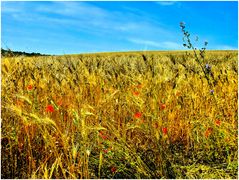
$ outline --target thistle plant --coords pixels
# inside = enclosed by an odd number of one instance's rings
[[[222,103],[222,99],[219,95],[219,93],[224,93],[218,91],[217,95],[215,92],[216,89],[224,87],[220,84],[220,76],[223,75],[222,71],[220,70],[221,73],[218,77],[219,72],[215,72],[215,79],[212,70],[212,64],[209,64],[206,60],[205,56],[206,52],[206,48],[208,44],[208,42],[204,42],[204,47],[200,49],[196,48],[193,44],[190,38],[190,34],[186,29],[185,23],[181,22],[180,25],[181,29],[183,33],[183,46],[190,50],[192,50],[193,56],[196,62],[199,66],[203,75],[207,81],[209,88],[207,93],[211,95],[214,102],[215,106],[211,106],[215,113],[210,117],[210,121],[214,120],[214,128],[212,125],[208,124],[206,130],[204,134],[206,138],[206,142],[208,143],[209,141],[208,137],[212,134],[212,132],[216,133],[217,131],[217,136],[224,138],[225,137],[222,132],[223,131],[217,127],[221,126],[221,122],[220,118],[225,122],[227,122],[228,114],[227,115],[228,112],[224,110],[226,104]],[[218,140],[217,143],[220,144],[221,142],[220,148],[216,148],[218,149],[222,152],[223,151],[227,152],[230,146],[229,144],[225,144],[225,140],[224,139],[222,140]],[[231,165],[230,156],[228,152],[227,154],[227,161],[229,167]],[[198,38],[196,38],[196,41],[198,41]],[[215,69],[219,69],[216,66]],[[207,146],[204,147],[207,148]],[[210,99],[212,98],[207,98]]]
[[[191,34],[186,30],[186,27],[184,22],[181,22],[180,25],[182,31],[184,36],[183,38],[183,42],[184,42],[183,46],[193,51],[194,56],[196,61],[200,67],[210,87],[214,87],[213,86],[212,80],[214,80],[213,74],[211,70],[211,66],[209,64],[205,64],[204,66],[205,60],[205,56],[206,48],[208,44],[208,43],[206,40],[204,43],[204,47],[200,48],[202,49],[198,49],[192,44],[190,37]],[[196,41],[198,41],[198,37],[197,36]],[[199,50],[199,54],[197,51]]]
[[[206,79],[210,89],[209,91],[212,96],[213,94],[214,100],[214,101],[218,110],[220,109],[218,106],[218,102],[215,96],[214,91],[214,87],[216,84],[216,80],[215,82],[214,76],[212,72],[212,66],[207,63],[205,64],[206,59],[205,61],[206,48],[208,44],[208,43],[206,40],[204,43],[204,47],[203,47],[200,49],[197,49],[192,43],[190,37],[191,34],[186,30],[186,27],[184,22],[180,22],[180,26],[184,36],[183,38],[183,42],[184,42],[183,46],[193,51],[194,56],[196,61],[200,67]],[[196,41],[198,41],[198,37],[196,37]],[[199,50],[199,54],[198,51],[198,50]]]

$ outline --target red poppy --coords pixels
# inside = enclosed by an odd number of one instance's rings
[[[160,107],[162,110],[166,108],[166,105],[165,104],[161,104]]]
[[[182,94],[179,92],[180,91],[176,92],[176,96],[180,96]]]
[[[100,137],[105,140],[107,139],[107,136],[102,133],[104,132],[100,131],[99,134]]]
[[[106,155],[108,153],[108,149],[104,149],[103,151]]]
[[[27,91],[28,89],[29,91],[33,89],[33,86],[32,85],[28,85],[27,87]]]
[[[207,138],[212,134],[213,128],[209,127],[211,128],[208,128],[205,132],[205,137]]]
[[[23,104],[24,103],[20,100],[17,100],[16,103],[17,106],[22,106]]]
[[[114,173],[118,170],[117,169],[116,167],[112,167],[111,170],[112,173]]]
[[[107,136],[103,135],[100,137],[105,140],[107,139]]]
[[[142,114],[143,113],[138,112],[136,113],[135,113],[134,117],[137,118],[141,118]]]
[[[136,91],[132,93],[134,94],[132,95],[138,96],[140,93],[137,91]]]
[[[138,84],[137,87],[138,88],[142,88],[142,84]]]
[[[156,130],[159,126],[157,122],[154,123],[154,128],[156,128]]]
[[[52,105],[48,105],[46,108],[46,112],[54,112],[54,107]]]
[[[168,131],[167,128],[168,127],[163,127],[162,130],[163,134],[166,135]]]
[[[57,102],[58,106],[60,106],[64,103],[63,102],[62,100],[58,100]]]
[[[215,123],[218,127],[219,126],[221,125],[221,121],[220,120],[216,120]]]

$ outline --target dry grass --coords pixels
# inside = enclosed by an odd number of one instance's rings
[[[238,111],[237,107],[238,93],[238,80],[237,51],[218,51],[207,53],[206,60],[211,65],[215,80],[214,94],[210,94],[210,89],[206,80],[191,55],[184,56],[184,52],[152,52],[110,53],[28,58],[24,57],[2,58],[2,95],[1,99],[2,113],[2,127],[1,131],[2,161],[1,178],[8,178],[237,178],[238,162],[237,148]]]

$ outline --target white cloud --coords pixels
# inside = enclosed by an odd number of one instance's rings
[[[129,38],[128,41],[136,44],[139,44],[147,46],[157,47],[157,48],[161,47],[161,44],[157,42],[148,40],[144,40],[140,39]]]
[[[219,46],[215,46],[215,49],[220,50],[238,50],[238,48],[236,47],[231,46],[227,45],[217,45]]]
[[[138,23],[131,23],[133,22],[124,24],[123,23],[119,25],[117,26],[119,27],[115,27],[119,30],[122,31],[130,31],[135,30],[139,28],[140,28]]]
[[[125,11],[112,11],[101,8],[87,2],[49,2],[45,3],[36,4],[32,3],[30,11],[24,10],[20,12],[16,13],[12,13],[11,16],[16,20],[21,21],[24,23],[33,22],[40,25],[42,27],[47,25],[47,28],[54,27],[66,27],[69,29],[74,29],[74,31],[83,31],[88,33],[101,35],[106,34],[108,35],[115,34],[116,31],[122,38],[126,36],[136,35],[149,38],[155,35],[155,34],[159,34],[164,37],[172,37],[173,33],[162,27],[159,22],[147,17],[146,15],[140,13],[144,13],[140,11],[136,13]],[[59,16],[50,16],[47,14],[55,14]]]
[[[162,46],[166,48],[167,49],[171,49],[175,50],[182,49],[183,46],[180,44],[175,42],[165,41],[167,42],[162,42]]]
[[[102,8],[88,2],[52,2],[36,3],[30,2],[28,3],[16,12],[10,13],[9,16],[20,22],[27,24],[33,24],[43,33],[47,31],[48,35],[50,31],[59,37],[68,35],[68,39],[70,38],[79,40],[84,39],[81,34],[82,32],[93,35],[99,36],[101,39],[114,38],[121,41],[125,41],[149,47],[153,47],[163,49],[180,49],[178,43],[172,42],[176,37],[175,32],[170,31],[158,21],[142,10],[132,9],[129,11],[110,10]],[[140,39],[134,38],[127,40],[127,37],[140,37]],[[73,31],[79,33],[68,33],[67,31]],[[153,40],[156,35],[159,41]],[[64,34],[64,32],[66,28],[66,33]],[[52,37],[56,36],[50,35]]]
[[[158,1],[160,2],[155,2],[158,4],[162,6],[169,6],[173,5],[177,3],[176,1]]]
[[[4,1],[6,2],[2,2],[1,7],[1,12],[4,13],[10,13],[8,14],[13,13],[17,13],[24,12],[25,10],[25,2],[16,2],[18,3],[17,7],[14,2],[8,2]]]
[[[143,47],[148,46],[164,49],[177,50],[182,49],[182,45],[179,44],[175,42],[167,41],[159,42],[161,41],[157,42],[159,41],[146,40],[133,38],[129,38],[128,41],[133,43],[142,45],[145,46]]]
[[[45,5],[41,5],[36,8],[36,11],[41,13],[42,12],[53,13],[62,15],[67,16],[80,17],[84,16],[91,17],[98,17],[96,18],[108,16],[108,13],[101,8],[88,4],[90,3],[82,2],[65,2],[59,1],[61,2],[51,2],[51,4],[46,6]]]
[[[2,12],[5,13],[15,13],[20,12],[23,10],[11,7],[4,7],[3,5],[2,10]]]

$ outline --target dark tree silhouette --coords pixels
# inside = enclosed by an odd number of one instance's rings
[[[1,48],[1,55],[2,57],[6,57],[21,56],[30,56],[28,57],[37,56],[47,56],[46,54],[34,53],[35,52],[30,53],[18,51],[13,51],[9,49],[5,50],[6,49]]]

